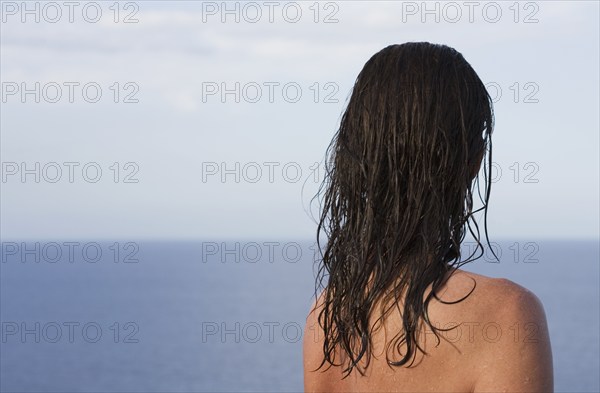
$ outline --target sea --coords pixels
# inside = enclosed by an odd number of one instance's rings
[[[302,338],[306,315],[313,300],[316,246],[309,240],[227,240],[194,241],[3,241],[0,268],[0,392],[299,392],[303,391]],[[553,354],[555,386],[556,392],[600,392],[600,345],[599,240],[518,240],[493,241],[480,259],[465,265],[462,269],[490,276],[507,278],[531,290],[542,300],[547,317]],[[474,250],[474,244],[465,244],[463,250]]]

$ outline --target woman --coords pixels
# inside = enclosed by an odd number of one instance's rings
[[[483,249],[474,213],[484,209],[486,218],[491,182],[493,111],[490,97],[478,76],[461,54],[450,47],[423,42],[387,46],[369,59],[358,76],[338,131],[328,149],[327,176],[320,191],[324,191],[323,206],[317,233],[326,235],[317,282],[317,291],[323,289],[308,316],[304,336],[305,389],[309,392],[553,392],[552,356],[543,306],[534,294],[509,280],[491,278],[463,271],[458,267],[481,256]],[[468,230],[477,241],[479,255],[461,259],[460,246]],[[475,185],[483,207],[473,210]],[[480,188],[479,171],[482,160],[484,164],[484,186]]]

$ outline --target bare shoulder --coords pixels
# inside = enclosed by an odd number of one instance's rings
[[[543,312],[543,306],[539,298],[532,292],[528,289],[506,278],[494,278],[458,269],[449,279],[442,292],[447,297],[456,297],[472,291],[473,300],[471,305],[478,305],[484,310],[496,312]],[[491,311],[487,306],[491,303],[501,307],[495,307]]]
[[[450,295],[464,292],[466,288],[474,288],[472,293],[465,302],[465,315],[471,316],[471,326],[474,336],[480,338],[478,346],[479,358],[477,362],[478,375],[474,392],[500,391],[521,392],[553,392],[553,369],[551,348],[545,312],[542,302],[532,291],[510,280],[502,278],[493,278],[460,270],[448,280],[447,291]]]

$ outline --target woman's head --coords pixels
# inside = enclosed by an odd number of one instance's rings
[[[428,322],[427,305],[452,269],[469,261],[460,261],[460,247],[467,226],[479,244],[479,231],[473,216],[473,186],[479,183],[477,174],[487,151],[488,164],[484,173],[484,196],[477,190],[486,210],[490,191],[491,137],[493,125],[492,103],[483,83],[462,55],[450,47],[423,42],[412,42],[386,47],[371,57],[358,75],[338,130],[327,151],[326,178],[320,191],[325,193],[317,236],[323,231],[329,239],[323,251],[317,284],[327,280],[319,321],[325,332],[324,363],[335,364],[336,349],[345,354],[344,370],[348,373],[362,360],[370,359],[371,316],[377,311],[373,306],[382,298],[386,307],[381,317],[395,309],[394,300],[405,299],[401,312],[404,328],[395,338],[391,348],[405,345],[407,349],[399,358],[388,350],[389,364],[402,365],[414,358],[417,342],[417,327],[420,320]],[[431,284],[433,292],[423,301],[425,290]]]

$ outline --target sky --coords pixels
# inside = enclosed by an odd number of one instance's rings
[[[490,238],[547,239],[599,238],[599,4],[594,1],[515,2],[230,2],[160,1],[51,3],[2,1],[1,5],[0,48],[0,149],[1,161],[0,235],[2,239],[267,239],[314,238],[319,205],[311,202],[323,178],[323,160],[326,149],[335,132],[357,74],[372,55],[389,44],[425,40],[448,45],[461,52],[487,86],[495,101],[494,174],[488,224]]]

